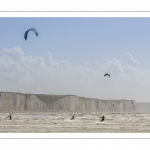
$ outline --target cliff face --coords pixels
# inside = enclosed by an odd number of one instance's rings
[[[131,112],[136,111],[135,102],[134,100],[103,100],[95,99],[80,97],[72,95],[54,95],[34,94],[25,94],[19,93],[5,92],[1,92],[0,95],[0,112],[4,112],[4,111],[9,112],[13,112],[40,111],[53,111],[82,112],[90,111],[97,112]]]
[[[136,104],[137,108],[137,112],[150,112],[150,103],[146,102],[145,103],[143,102],[139,102],[137,103]]]

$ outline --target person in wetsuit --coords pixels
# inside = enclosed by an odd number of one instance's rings
[[[100,117],[102,118],[100,122],[104,121],[105,117],[104,116]]]
[[[12,117],[11,117],[11,113],[9,117],[11,118],[9,119],[10,121]]]
[[[71,119],[69,120],[73,120],[74,118],[74,114]]]

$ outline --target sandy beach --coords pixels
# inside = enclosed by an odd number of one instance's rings
[[[70,133],[150,133],[150,113],[89,113],[74,113],[75,117],[73,121],[69,119],[73,117],[71,113],[48,113],[50,112],[39,113],[33,112],[35,113],[14,113],[12,114],[12,118],[10,121],[8,117],[9,113],[0,113],[0,133],[37,133]],[[101,118],[100,117],[104,115],[106,119],[102,122],[100,122]]]

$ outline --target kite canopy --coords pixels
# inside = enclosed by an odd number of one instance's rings
[[[34,28],[30,28],[32,29],[27,30],[24,35],[25,40],[27,40],[28,33],[29,31],[33,31],[36,35],[37,37],[38,35],[37,29],[36,31]]]
[[[106,77],[104,76],[109,76],[110,79],[110,74],[107,73],[103,76]]]

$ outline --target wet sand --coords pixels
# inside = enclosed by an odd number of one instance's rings
[[[8,118],[9,113],[0,113],[0,133],[7,133],[11,132],[16,133],[60,133],[113,133],[150,133],[150,113],[74,113],[75,115],[73,116],[75,116],[74,120],[69,120],[73,117],[71,113],[52,113],[46,112],[44,113],[13,113],[12,116],[12,120],[9,120],[9,116]],[[104,114],[105,120],[102,122],[100,122],[101,118]]]

